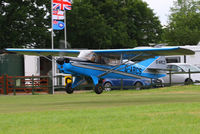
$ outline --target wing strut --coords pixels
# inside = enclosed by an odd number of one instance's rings
[[[98,78],[102,77],[108,74],[113,72],[114,70],[120,66],[125,64],[134,59],[142,55],[144,53],[139,53],[139,54],[129,59],[125,62],[123,62],[120,64],[105,72],[99,75]],[[131,65],[133,65],[137,63],[136,61],[134,64]],[[122,69],[121,67],[120,69]]]

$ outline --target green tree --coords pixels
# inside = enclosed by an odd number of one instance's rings
[[[73,5],[73,9],[68,13],[67,22],[68,35],[68,39],[72,46],[72,47],[101,48],[121,48],[134,47],[138,45],[148,45],[148,43],[158,43],[161,38],[160,34],[162,30],[160,22],[151,9],[148,8],[146,3],[145,3],[140,0],[123,0],[125,1],[117,0],[101,0],[103,1],[95,0],[84,0],[80,1],[75,1]]]
[[[107,25],[106,24],[104,17],[98,11],[94,6],[89,3],[83,2],[85,3],[79,2],[73,4],[73,8],[71,11],[67,12],[67,28],[68,40],[71,44],[73,48],[103,48],[110,47],[112,42],[109,40],[111,40],[111,36],[110,29],[112,28]]]
[[[67,26],[67,35],[68,41],[73,48],[127,48],[134,47],[138,45],[148,45],[148,43],[156,43],[160,41],[160,34],[162,31],[161,27],[160,22],[151,9],[148,8],[146,3],[140,0],[75,0],[72,6],[72,11],[66,11]],[[50,10],[51,4],[51,0],[1,0],[0,3],[0,48],[11,47],[22,47],[29,46],[36,47],[47,48],[51,46],[51,34],[49,30],[51,27]],[[58,48],[60,42],[59,41],[64,39],[64,31],[54,31],[55,35],[54,40],[54,44],[55,48]]]
[[[51,40],[50,35],[51,35],[49,31],[48,30],[51,22],[49,16],[46,14],[49,12],[50,6],[50,1],[48,0],[1,0],[0,3],[0,48],[13,47],[33,46],[34,47],[46,47],[50,46],[50,42]]]
[[[171,12],[172,12],[169,18],[169,24],[164,30],[163,39],[168,43],[171,45],[196,45],[200,40],[200,1],[194,0],[178,0],[174,3],[174,7],[171,8]]]
[[[127,2],[126,4],[128,8],[128,18],[127,22],[129,22],[128,25],[128,33],[132,39],[136,40],[137,44],[140,46],[146,46],[150,43],[159,43],[161,39],[162,27],[158,18],[153,12],[150,8],[148,8],[146,3],[145,3],[140,0],[136,0],[132,1],[133,0],[127,0]]]

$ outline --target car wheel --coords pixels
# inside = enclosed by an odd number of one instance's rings
[[[188,79],[185,80],[184,85],[188,85],[193,84],[193,81],[192,80],[188,78]]]
[[[111,86],[112,88],[112,84],[110,82],[106,82],[103,87],[104,87],[104,90],[107,91],[111,91],[112,90]]]
[[[102,93],[104,89],[102,85],[103,84],[98,84],[96,85],[94,90],[96,94],[101,94]]]
[[[142,88],[143,84],[140,82],[136,82],[135,85],[134,85],[136,90],[140,90]]]

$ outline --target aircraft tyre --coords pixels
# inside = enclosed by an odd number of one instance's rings
[[[94,90],[96,94],[101,94],[102,93],[104,89],[102,85],[103,84],[98,84],[96,85]]]
[[[134,85],[136,90],[140,90],[142,88],[143,84],[140,82],[136,82]]]
[[[71,82],[70,84],[67,84],[67,86],[65,88],[66,93],[71,94],[72,94],[74,90],[71,86]]]

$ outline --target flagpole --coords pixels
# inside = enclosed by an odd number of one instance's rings
[[[67,37],[66,24],[66,11],[64,9],[64,23],[65,25],[64,30],[65,42],[65,48],[67,48]]]
[[[51,29],[52,27],[51,33],[51,37],[52,43],[51,46],[53,50],[54,48],[54,43],[53,30],[53,0],[51,0]],[[54,63],[54,59],[52,55],[52,94],[54,94],[54,69],[55,71]]]
[[[52,27],[51,34],[51,41],[52,39],[51,43],[52,41],[51,48],[54,49],[54,45],[53,34],[53,0],[51,0],[51,29]]]

